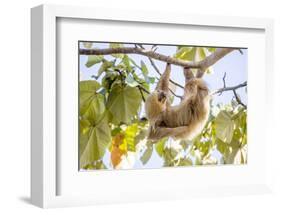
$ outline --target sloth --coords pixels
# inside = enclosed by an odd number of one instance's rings
[[[185,84],[183,97],[179,105],[171,106],[170,98],[169,85],[171,68],[171,64],[167,64],[165,71],[159,80],[155,91],[148,96],[145,103],[145,112],[150,125],[148,135],[148,140],[156,141],[166,137],[171,137],[175,139],[184,139],[191,140],[201,132],[208,120],[210,108],[210,95],[209,90],[205,82],[200,78],[196,78],[194,77],[190,79],[190,71],[188,68],[184,68]]]

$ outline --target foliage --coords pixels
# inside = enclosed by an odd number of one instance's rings
[[[234,101],[228,105],[222,105],[212,106],[212,111],[209,120],[201,134],[192,141],[176,141],[166,138],[161,140],[156,143],[152,143],[146,139],[148,125],[147,121],[140,116],[140,113],[143,108],[143,99],[145,99],[151,86],[156,83],[156,79],[151,77],[146,64],[143,60],[138,64],[125,54],[113,54],[110,58],[102,56],[88,56],[88,60],[84,66],[88,67],[99,66],[96,75],[92,76],[92,80],[80,81],[79,89],[80,95],[79,103],[80,107],[79,116],[79,147],[80,169],[106,169],[104,161],[105,155],[110,156],[110,167],[115,169],[126,168],[133,168],[136,159],[140,160],[143,165],[147,165],[154,151],[164,161],[163,166],[184,166],[218,164],[239,164],[247,162],[247,110]],[[179,46],[174,56],[179,59],[191,61],[203,59],[216,49],[210,48]],[[110,44],[110,48],[115,48],[122,47],[122,44],[115,44]],[[85,48],[91,48],[92,43],[84,43]]]

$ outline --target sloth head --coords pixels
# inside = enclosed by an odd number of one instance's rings
[[[209,96],[209,90],[205,82],[200,78],[194,78],[190,80],[189,80],[187,84],[186,85],[187,92],[191,94],[192,95],[198,95],[202,98]]]
[[[162,90],[156,90],[148,96],[145,103],[145,107],[146,115],[149,120],[153,120],[158,118],[158,117],[162,112],[166,110],[166,104],[168,100],[168,93]]]
[[[157,90],[157,97],[158,101],[162,103],[163,104],[165,104],[167,100],[168,96],[167,92],[166,92],[162,90]]]

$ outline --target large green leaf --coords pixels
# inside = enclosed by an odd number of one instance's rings
[[[88,80],[86,81],[80,81],[79,85],[80,93],[80,94],[83,93],[89,93],[93,94],[94,93],[101,87],[99,83],[96,81],[92,80]]]
[[[80,128],[79,135],[79,155],[80,157],[83,152],[87,144],[88,139],[89,135],[89,131],[91,126],[90,127],[90,122],[87,120],[83,119],[79,119],[79,130]]]
[[[109,95],[108,100],[107,107],[117,122],[130,123],[132,118],[136,115],[141,103],[141,96],[138,89],[135,87],[126,86],[125,88],[119,85],[115,85]]]
[[[85,65],[85,66],[89,68],[90,67],[103,61],[103,56],[101,55],[92,55],[88,56],[88,59]]]
[[[81,81],[79,84],[79,90],[80,110],[80,114],[82,114],[85,112],[85,108],[87,108],[95,95],[96,95],[96,91],[101,87],[99,83],[97,81],[89,80],[87,81]]]
[[[96,125],[90,128],[89,137],[87,141],[84,149],[80,157],[80,168],[83,168],[88,165],[91,164],[96,161],[101,159],[103,156],[107,147],[111,140],[111,138],[110,129],[105,115],[103,119]]]
[[[104,96],[100,94],[96,94],[91,100],[88,105],[84,105],[83,108],[80,109],[80,115],[83,115],[84,120],[85,118],[87,119],[94,125],[99,122],[99,121],[102,117],[105,111],[105,105]]]
[[[229,143],[231,143],[234,131],[234,124],[235,124],[231,117],[231,115],[226,111],[221,111],[218,115],[215,120],[216,132],[218,138],[224,142]]]

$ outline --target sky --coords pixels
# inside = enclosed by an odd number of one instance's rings
[[[242,49],[243,55],[238,51],[233,51],[217,62],[212,66],[213,70],[213,74],[205,74],[204,78],[211,92],[215,90],[223,87],[223,77],[226,72],[226,79],[225,77],[226,86],[234,86],[247,81],[247,63],[248,53],[247,49]],[[85,66],[88,57],[84,55],[80,55],[80,80],[87,80],[92,79],[91,76],[96,75],[99,68],[100,64],[88,68]],[[154,151],[150,159],[146,165],[142,165],[141,160],[136,160],[134,165],[134,169],[141,168],[155,168],[162,167],[163,161],[158,155],[155,151]],[[129,55],[139,66],[141,61],[145,63],[149,71],[149,75],[152,77],[160,77],[155,71],[147,57],[135,54],[131,54]],[[216,95],[213,99],[212,102],[213,105],[218,104],[225,104],[230,103],[233,97],[233,91],[228,92],[224,92],[221,96]],[[180,66],[172,65],[171,79],[184,86],[184,79],[182,69]],[[176,53],[177,46],[157,45],[157,52],[168,56],[172,56]],[[247,104],[247,95],[244,87],[237,90],[237,91],[243,103]],[[165,62],[154,60],[157,67],[163,72],[165,68],[166,64]],[[108,48],[108,43],[97,43],[93,42],[93,48]],[[107,151],[104,157],[104,161],[105,165],[110,166],[110,153]],[[178,87],[175,93],[178,95],[182,95],[184,91]],[[177,104],[181,101],[177,98],[175,98],[173,105]],[[108,55],[104,57],[107,59],[112,60],[112,56]],[[152,45],[144,45],[144,47],[150,48]],[[133,46],[130,44],[124,44],[124,46]],[[83,47],[81,42],[81,48],[85,48]],[[155,88],[151,87],[151,91]],[[140,158],[138,155],[136,159]],[[144,113],[143,109],[141,113]]]

